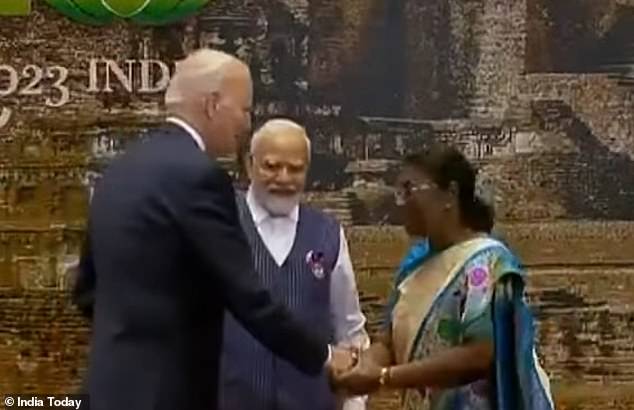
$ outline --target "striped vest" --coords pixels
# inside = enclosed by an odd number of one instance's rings
[[[237,202],[242,225],[251,246],[255,266],[264,285],[271,291],[274,298],[284,303],[304,326],[332,341],[334,334],[330,310],[330,276],[339,254],[340,226],[336,221],[322,213],[305,206],[300,206],[296,237],[289,255],[282,266],[278,266],[261,239],[243,195],[238,195]],[[251,336],[235,319],[231,314],[227,313],[225,317],[223,352],[219,391],[219,410],[332,410],[336,409],[335,398],[330,389],[327,374],[311,377],[302,374],[287,362],[275,356]],[[318,254],[322,257],[317,262],[309,256]]]

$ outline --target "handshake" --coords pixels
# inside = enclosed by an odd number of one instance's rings
[[[329,375],[333,390],[351,396],[369,394],[379,389],[385,380],[385,375],[381,367],[377,365],[371,357],[368,351],[361,351],[355,348],[333,347],[331,359],[328,364]]]

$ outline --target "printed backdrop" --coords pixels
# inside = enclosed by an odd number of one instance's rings
[[[175,62],[196,47],[215,47],[237,55],[250,63],[255,80],[258,123],[276,114],[291,117],[306,125],[313,143],[314,155],[308,201],[336,215],[347,227],[364,306],[374,330],[394,267],[408,245],[388,190],[402,156],[434,140],[457,144],[476,163],[495,190],[499,230],[518,251],[531,270],[531,294],[540,322],[541,353],[557,387],[558,401],[578,409],[610,409],[634,407],[634,317],[630,296],[634,288],[634,106],[634,1],[617,0],[217,0],[184,22],[155,28],[122,22],[96,27],[73,23],[39,0],[28,17],[0,17],[0,392],[68,392],[77,388],[83,371],[89,329],[68,303],[69,268],[76,262],[90,188],[110,159],[126,148],[126,143],[163,120],[162,94]],[[394,396],[385,395],[373,400],[372,408],[395,408]]]

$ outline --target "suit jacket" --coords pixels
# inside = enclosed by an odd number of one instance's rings
[[[271,350],[307,374],[316,375],[322,370],[328,354],[327,343],[300,327],[283,306],[275,302],[261,284],[252,264],[251,251],[239,222],[232,183],[229,175],[201,151],[187,132],[175,125],[153,132],[149,139],[129,147],[123,155],[112,162],[95,188],[90,208],[86,241],[81,256],[74,300],[85,315],[92,318],[93,330],[86,385],[92,410],[211,410],[217,407],[217,384],[224,309],[228,309],[251,334]]]

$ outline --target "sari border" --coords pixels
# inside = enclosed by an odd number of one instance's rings
[[[415,348],[418,344],[422,336],[424,330],[431,316],[433,309],[440,298],[446,294],[451,285],[453,285],[458,278],[459,277],[458,272],[460,272],[462,268],[461,266],[454,275],[439,293],[435,296],[433,301],[430,307],[417,331],[415,338],[413,339],[411,348],[408,354],[408,361],[412,361],[416,350]]]
[[[455,272],[453,277],[446,283],[443,289],[436,294],[430,307],[417,331],[416,335],[413,340],[410,351],[408,354],[408,361],[412,361],[416,350],[415,348],[419,343],[425,328],[429,321],[434,308],[440,299],[447,293],[449,288],[453,285],[460,275],[466,264],[473,258],[484,252],[498,247],[504,249],[509,250],[503,243],[496,239],[488,237],[484,239],[489,243],[483,245],[483,247],[470,254]]]

